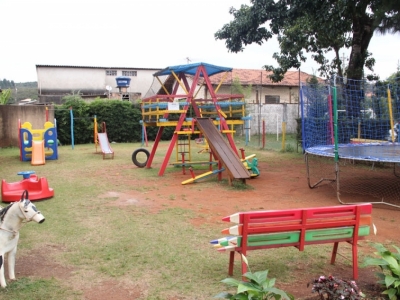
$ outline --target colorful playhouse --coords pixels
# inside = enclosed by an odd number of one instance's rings
[[[41,165],[45,164],[45,160],[54,160],[58,159],[58,155],[57,132],[56,127],[53,123],[49,122],[45,122],[44,129],[32,129],[32,123],[26,122],[19,126],[20,157],[20,161],[31,161],[31,165]]]

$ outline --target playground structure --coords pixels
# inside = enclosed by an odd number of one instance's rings
[[[97,125],[97,120],[95,115],[94,120],[94,135],[95,139],[96,151],[97,153],[97,147],[99,144],[102,154],[104,160],[107,157],[114,159],[114,152],[110,145],[107,134],[106,129],[106,123],[102,121],[102,132],[98,134]]]
[[[302,85],[300,94],[302,123],[302,145],[305,152],[308,183],[309,187],[313,188],[324,183],[332,185],[336,191],[339,202],[343,204],[355,204],[361,202],[369,202],[373,204],[382,204],[400,208],[400,185],[398,167],[400,160],[400,143],[396,142],[395,125],[400,118],[400,107],[399,88],[396,84],[389,86],[368,84],[364,81],[360,81],[338,78],[334,78],[328,85]]]
[[[244,181],[252,176],[248,169],[241,160],[233,138],[234,126],[243,125],[246,119],[245,114],[245,101],[242,94],[216,94],[226,76],[233,69],[202,63],[184,65],[168,67],[154,74],[160,85],[158,89],[154,90],[155,94],[142,99],[141,107],[142,111],[143,140],[147,143],[146,127],[157,126],[158,130],[154,144],[144,167],[150,168],[151,166],[165,127],[174,127],[175,129],[165,156],[158,174],[159,176],[163,175],[168,164],[174,148],[176,147],[176,160],[172,164],[182,167],[185,175],[185,168],[197,163],[210,165],[210,173],[221,175],[222,168],[228,172],[230,185],[234,179]],[[192,160],[191,153],[192,135],[207,139],[203,151],[209,154],[209,160],[197,162]],[[222,72],[225,72],[218,87],[214,89],[209,77]],[[204,98],[197,97],[204,87]],[[218,171],[212,171],[212,165],[218,165]],[[159,77],[166,76],[164,83]]]
[[[46,160],[54,160],[58,159],[58,146],[56,122],[54,119],[54,123],[49,122],[45,122],[44,129],[33,129],[31,123],[25,122],[21,125],[20,120],[18,125],[19,129],[20,157],[20,161],[31,161],[31,165],[44,165]]]
[[[30,200],[32,201],[50,198],[54,196],[54,189],[49,187],[47,179],[43,177],[38,178],[34,171],[23,171],[16,174],[23,176],[22,180],[18,182],[7,183],[3,178],[1,185],[1,194],[3,202],[10,202],[19,201],[22,193],[26,190],[28,191],[30,196]]]

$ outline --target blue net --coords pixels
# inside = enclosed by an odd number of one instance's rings
[[[323,84],[302,84],[300,97],[302,124],[302,144],[306,154],[307,175],[310,188],[318,186],[332,186],[336,191],[338,200],[344,204],[363,202],[391,205],[400,208],[400,144],[398,140],[400,132],[400,78],[393,80],[391,84],[372,83],[352,80],[345,81],[341,78],[336,78]]]
[[[336,78],[323,84],[303,84],[301,88],[301,96],[302,128],[303,149],[308,152],[325,156],[332,156],[335,142],[339,145],[338,154],[348,158],[383,161],[399,161],[399,158],[395,158],[400,146],[394,144],[398,142],[400,126],[400,77],[388,86],[377,83],[373,84],[363,81],[349,80],[345,81],[341,78]],[[335,123],[335,99],[337,110],[337,123]],[[335,124],[337,124],[337,137],[335,133]],[[376,147],[376,145],[383,145],[386,147]],[[345,148],[352,147],[352,151]]]

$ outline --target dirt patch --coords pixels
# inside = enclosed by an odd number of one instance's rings
[[[114,206],[146,205],[151,212],[156,212],[167,207],[178,207],[193,210],[195,217],[191,221],[193,225],[198,226],[209,224],[223,226],[221,218],[232,213],[243,210],[252,210],[292,208],[339,205],[335,192],[331,186],[323,185],[311,190],[307,184],[305,164],[299,163],[285,163],[277,161],[270,165],[264,162],[259,162],[260,177],[246,181],[251,188],[243,190],[235,190],[227,187],[227,181],[223,181],[220,185],[211,184],[207,181],[181,186],[181,182],[190,178],[189,172],[184,173],[179,169],[160,178],[157,183],[142,178],[128,179],[122,176],[116,180],[114,174],[112,179],[120,184],[141,186],[143,191],[123,193],[117,192],[118,188],[98,197],[111,198],[108,204]],[[66,279],[72,275],[73,269],[53,263],[49,254],[37,251],[33,251],[27,256],[18,257],[16,267],[17,277],[26,276],[32,276],[46,278],[50,275],[59,279]],[[76,288],[82,290],[85,299],[133,299],[145,296],[146,292],[145,284],[134,285],[114,280],[101,280],[88,287],[82,286]],[[378,230],[378,234],[369,236],[370,241],[377,242],[399,244],[400,239],[397,222],[400,211],[391,207],[373,207],[373,220]],[[314,278],[318,274],[308,274],[306,269],[293,269],[298,279],[295,283],[278,286],[295,295],[297,299],[319,299],[311,293],[311,288],[307,286],[307,282]],[[360,268],[358,284],[363,291],[377,296],[373,299],[378,299],[379,291],[373,271],[367,268]],[[327,264],[323,275],[338,274],[344,279],[350,279],[352,270],[339,264],[334,266]],[[49,251],[63,251],[63,249],[55,245],[49,245]],[[371,250],[360,247],[360,251]],[[109,175],[116,173],[105,170]],[[161,188],[163,197],[159,197]],[[181,299],[177,297],[172,299]]]
[[[19,257],[17,252],[16,266],[15,271],[17,279],[21,277],[49,278],[54,277],[63,280],[68,279],[71,275],[74,270],[73,268],[68,266],[64,266],[54,262],[51,258],[54,253],[61,252],[65,251],[65,247],[60,247],[62,246],[51,244],[47,244],[44,248],[32,250],[28,255],[24,255]]]
[[[88,289],[84,290],[84,295],[85,299],[89,300],[108,299],[120,300],[133,299],[137,299],[143,296],[142,292],[140,287],[132,286],[130,287],[115,280],[107,280],[100,283]]]

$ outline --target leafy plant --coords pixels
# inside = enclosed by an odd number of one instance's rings
[[[348,299],[352,300],[361,299],[366,296],[361,292],[357,286],[355,281],[349,281],[336,278],[330,275],[329,277],[321,276],[317,279],[315,279],[311,282],[312,286],[312,293],[317,292],[320,296],[321,299],[327,299],[331,300],[340,299]],[[306,285],[308,286],[311,284],[309,283]]]
[[[397,299],[400,295],[400,249],[393,245],[397,252],[398,253],[394,253],[390,251],[380,243],[372,244],[378,251],[373,253],[380,256],[380,258],[373,258],[369,257],[365,259],[364,265],[369,266],[380,266],[381,272],[375,273],[380,280],[377,282],[387,288],[382,294],[386,294],[391,300]]]
[[[0,92],[0,104],[4,105],[5,103],[6,105],[11,97],[11,90],[9,89],[7,89]]]
[[[295,299],[292,295],[274,287],[275,283],[275,278],[271,279],[267,278],[268,274],[268,270],[252,273],[248,265],[247,259],[243,254],[242,257],[243,260],[249,268],[249,272],[245,273],[243,276],[251,281],[239,281],[230,277],[220,281],[230,286],[237,287],[237,293],[233,294],[225,292],[223,292],[215,296],[215,298],[219,298],[237,300],[255,300],[278,299]]]
[[[240,78],[237,76],[233,79],[232,84],[232,92],[236,94],[242,94],[247,100],[251,95],[252,89],[252,85],[250,84],[245,87],[240,82]]]

